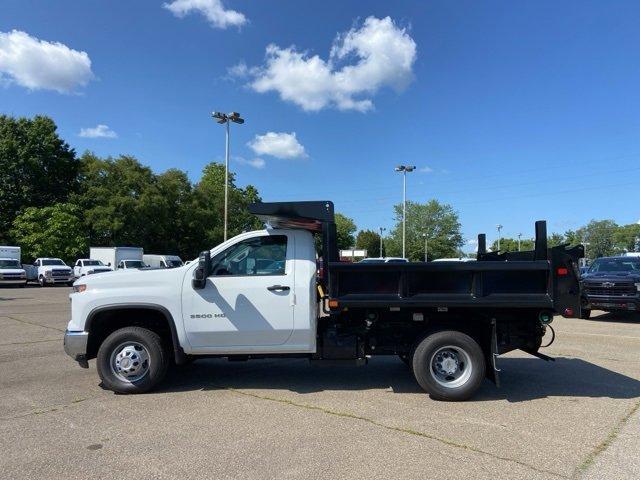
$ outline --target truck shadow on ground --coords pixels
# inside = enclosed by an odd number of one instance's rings
[[[332,390],[353,391],[375,389],[390,389],[395,393],[423,393],[408,367],[395,357],[373,358],[367,367],[310,365],[306,359],[295,359],[253,360],[246,362],[229,362],[223,359],[203,359],[186,366],[172,370],[158,393],[200,390],[246,389],[263,390],[284,390],[303,394]],[[506,400],[510,402],[518,402],[549,397],[605,397],[623,399],[640,397],[640,381],[580,359],[559,357],[555,362],[546,362],[533,358],[501,358],[498,363],[501,370],[501,387],[497,388],[487,379],[474,397],[474,401]]]

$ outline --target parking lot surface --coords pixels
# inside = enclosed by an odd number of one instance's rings
[[[556,342],[544,352],[557,358],[550,363],[516,352],[500,358],[502,387],[497,388],[487,380],[473,401],[459,403],[431,401],[418,387],[406,366],[397,358],[375,358],[365,367],[312,366],[306,360],[257,360],[243,363],[209,358],[172,371],[160,390],[146,395],[123,396],[101,389],[93,360],[85,371],[63,353],[62,336],[71,311],[67,287],[45,288],[0,289],[0,479],[45,478],[83,479],[92,478],[312,478],[316,479],[381,478],[536,478],[640,479],[640,318],[598,313],[590,320],[555,318]]]

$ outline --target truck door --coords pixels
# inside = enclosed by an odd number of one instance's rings
[[[294,320],[294,265],[294,238],[283,234],[264,232],[260,235],[239,240],[212,258],[212,273],[203,289],[192,289],[190,275],[186,278],[183,290],[183,317],[187,337],[193,349],[202,349],[238,346],[263,346],[284,344],[293,332]]]

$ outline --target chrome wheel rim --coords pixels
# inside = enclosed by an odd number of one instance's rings
[[[118,345],[112,352],[110,359],[111,372],[120,380],[127,383],[133,383],[139,381],[147,375],[150,365],[150,356],[148,351],[145,346],[138,342],[129,341]]]
[[[430,360],[430,373],[433,379],[440,385],[447,388],[456,388],[465,384],[471,376],[473,370],[473,366],[469,355],[463,348],[456,346],[449,345],[441,347],[435,351]]]

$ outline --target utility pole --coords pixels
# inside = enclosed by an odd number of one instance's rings
[[[522,233],[518,233],[518,251],[521,251],[521,241]]]
[[[498,234],[497,247],[498,252],[500,251],[501,233],[501,231],[503,227],[501,224],[498,224],[497,227]]]
[[[426,233],[423,233],[424,243],[424,261],[427,262],[428,260],[428,238]]]
[[[402,257],[406,259],[406,173],[414,171],[416,167],[414,166],[400,165],[394,168],[396,172],[402,172],[403,176],[403,214],[402,249]]]
[[[237,111],[229,114],[225,114],[220,112],[213,112],[212,117],[220,124],[225,124],[226,135],[225,148],[225,168],[224,201],[224,241],[227,241],[228,231],[228,186],[229,166],[230,144],[230,130],[229,126],[231,121],[238,124],[243,124],[244,120]]]
[[[383,232],[387,229],[383,227],[379,227],[380,233],[380,243],[379,258],[382,258],[383,256]]]

